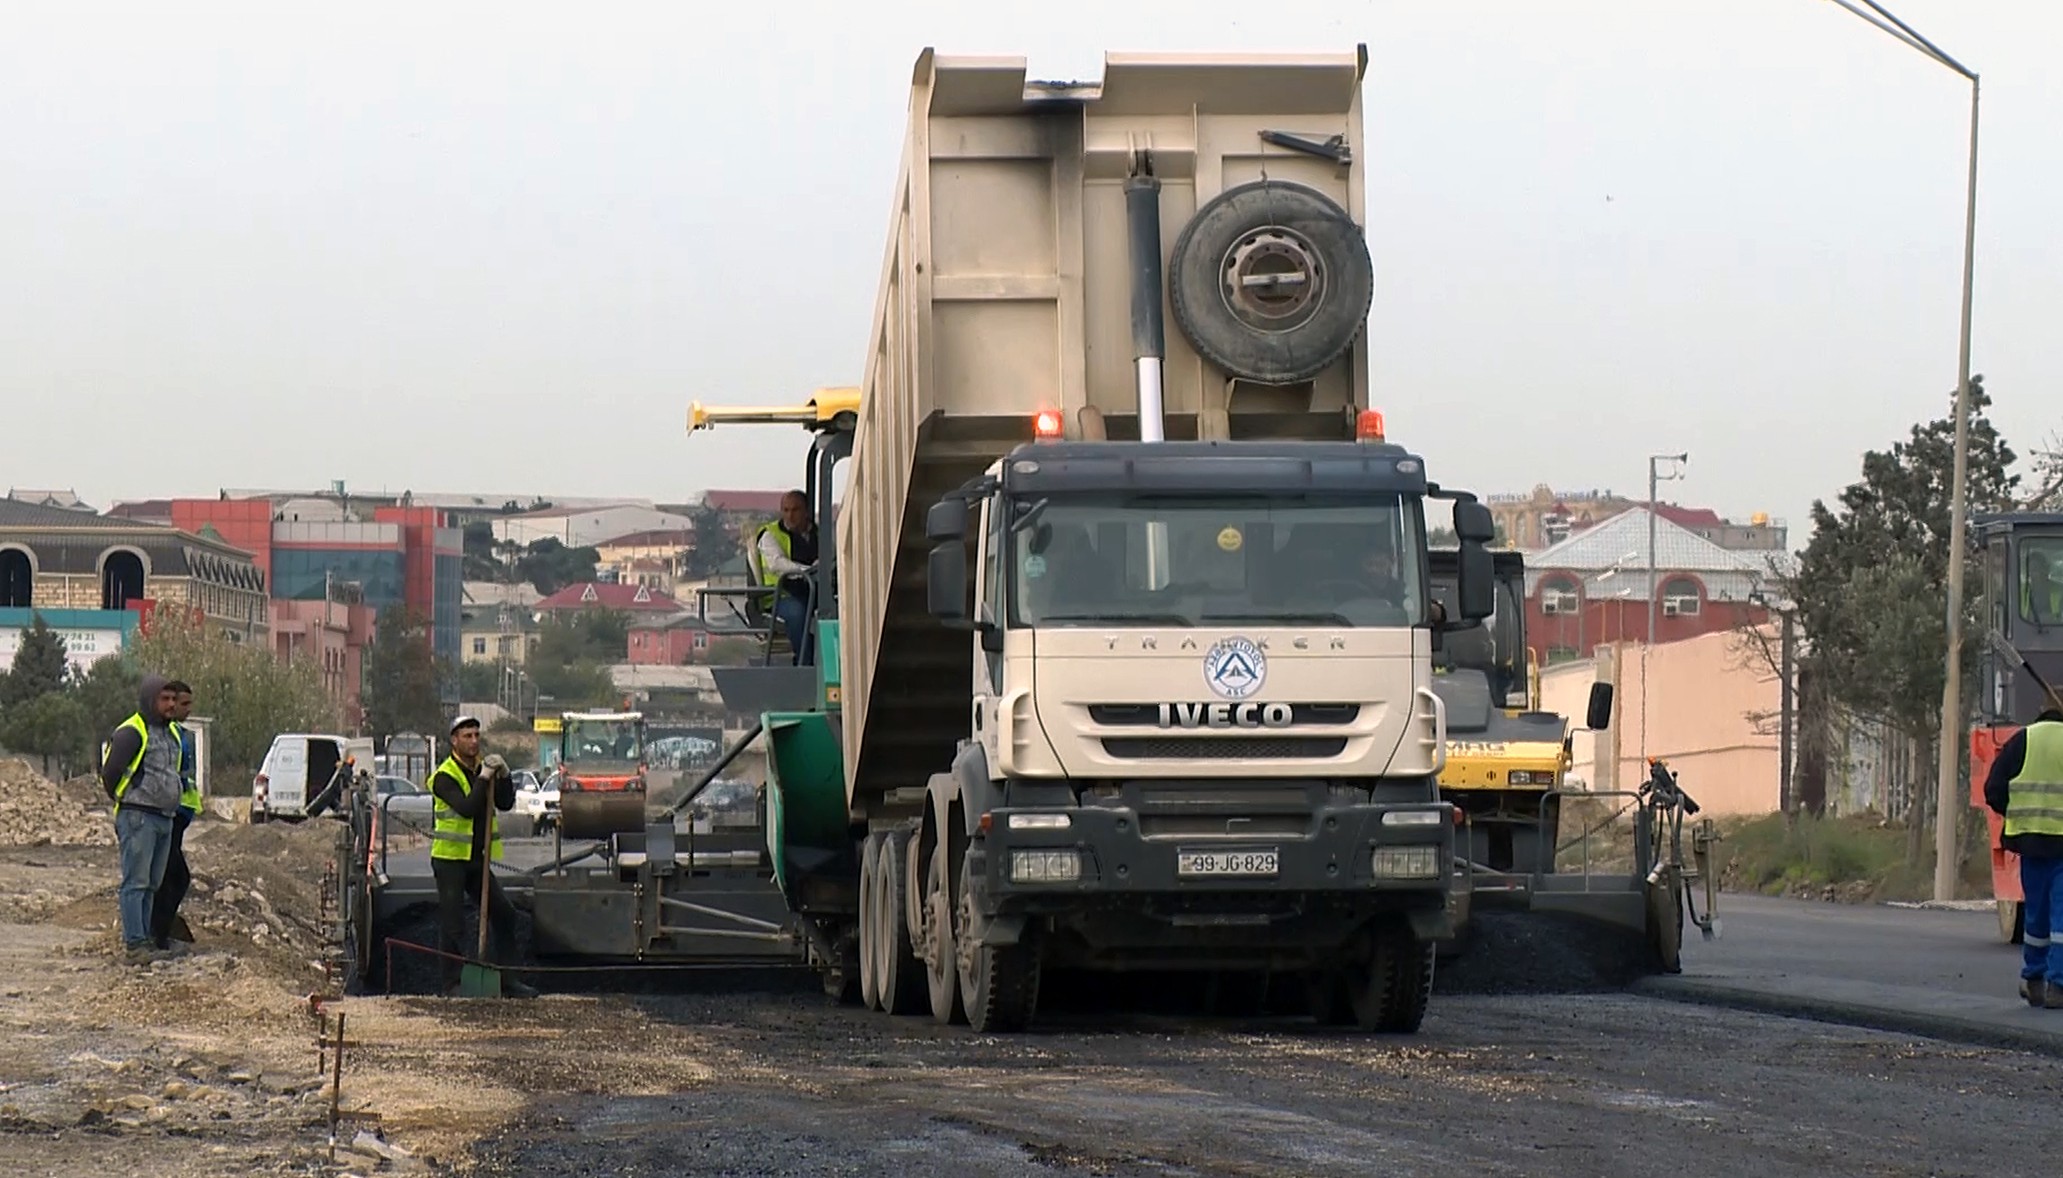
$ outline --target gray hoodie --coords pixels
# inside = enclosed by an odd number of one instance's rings
[[[140,685],[138,713],[145,723],[147,740],[143,742],[144,757],[120,802],[123,807],[156,812],[170,817],[177,812],[182,786],[180,775],[181,748],[166,719],[157,711],[158,695],[169,680],[163,675],[145,675]],[[123,726],[114,731],[101,772],[102,785],[111,798],[124,772],[137,753],[140,739],[133,728]]]

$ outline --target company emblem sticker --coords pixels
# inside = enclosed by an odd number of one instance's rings
[[[1243,534],[1235,527],[1227,526],[1217,534],[1216,541],[1221,550],[1228,552],[1237,552],[1243,545]]]
[[[1259,690],[1266,678],[1266,658],[1259,646],[1250,640],[1240,637],[1228,637],[1217,642],[1206,652],[1203,662],[1204,677],[1208,686],[1221,697],[1231,700],[1244,699]]]

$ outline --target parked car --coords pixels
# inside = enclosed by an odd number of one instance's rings
[[[516,770],[513,775],[517,789],[516,803],[511,813],[521,813],[530,819],[532,833],[541,835],[552,830],[559,820],[560,796],[558,776],[556,772],[542,782],[531,770]]]

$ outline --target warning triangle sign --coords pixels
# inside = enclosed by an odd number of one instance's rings
[[[633,599],[633,603],[640,604],[648,603],[652,600],[648,587],[641,584],[638,588]]]
[[[580,600],[583,603],[598,602],[598,595],[594,584],[590,583],[584,587]]]

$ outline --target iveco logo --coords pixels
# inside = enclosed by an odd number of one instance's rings
[[[1158,706],[1158,725],[1163,728],[1283,728],[1292,726],[1294,719],[1292,705],[1281,703],[1249,703],[1163,703]]]

